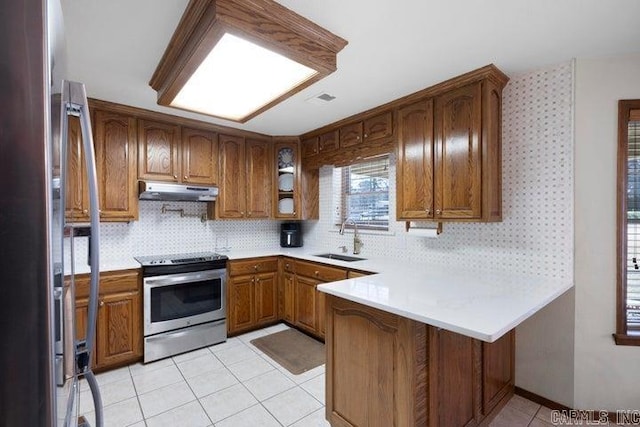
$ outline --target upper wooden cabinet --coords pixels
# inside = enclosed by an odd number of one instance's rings
[[[138,202],[136,181],[137,165],[136,119],[130,116],[103,110],[94,110],[94,139],[100,210],[100,221],[130,221],[138,218]]]
[[[182,127],[181,131],[182,141],[181,151],[182,163],[182,181],[186,183],[212,185],[218,183],[218,139],[216,133],[209,131],[191,128]]]
[[[383,138],[391,137],[393,133],[393,115],[391,111],[387,111],[385,112],[364,120],[363,125],[363,140],[368,141]]]
[[[180,126],[176,124],[145,120],[140,120],[138,136],[138,179],[212,185],[216,184],[218,180],[217,156],[218,148],[218,138],[215,132],[194,128]]]
[[[138,133],[138,178],[147,180],[180,182],[180,176],[179,149],[180,139],[180,127],[176,125],[167,123],[145,120],[139,120]]]
[[[92,108],[93,122],[93,135],[96,160],[96,169],[98,185],[98,197],[101,221],[130,221],[138,218],[138,208],[136,178],[136,155],[137,151],[136,138],[136,118],[107,110]],[[70,116],[69,121],[67,169],[68,175],[66,193],[66,217],[69,222],[89,222],[89,192],[79,119]]]
[[[501,93],[503,84],[490,77],[464,85],[455,87],[433,98],[428,98],[400,108],[397,114],[398,127],[397,162],[397,220],[469,221],[501,221]]]
[[[297,142],[276,142],[274,145],[274,172],[273,176],[274,188],[274,208],[273,210],[275,218],[292,219],[300,218],[301,214],[300,204],[301,200],[300,188],[301,184],[299,151]]]
[[[482,178],[481,127],[481,82],[457,89],[435,99],[435,218],[454,219],[479,219],[482,215],[481,203],[482,193],[481,182]]]
[[[68,122],[67,155],[67,175],[65,195],[65,215],[68,221],[72,221],[85,222],[89,221],[89,197],[88,193],[86,169],[80,123],[79,118],[71,116]]]
[[[363,134],[363,122],[357,122],[340,127],[339,132],[339,144],[341,148],[344,148],[359,144],[362,140]]]
[[[397,219],[425,219],[433,217],[433,106],[432,100],[418,102],[399,109],[398,118],[397,167],[396,171],[397,187]]]
[[[265,140],[246,139],[237,136],[219,135],[219,170],[222,178],[220,192],[218,199],[218,217],[223,218],[269,218],[271,214],[271,201],[272,159],[270,142]]]

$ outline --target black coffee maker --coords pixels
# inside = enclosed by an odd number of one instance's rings
[[[298,222],[292,222],[288,223],[281,223],[280,244],[281,247],[303,247],[302,230],[302,223]]]

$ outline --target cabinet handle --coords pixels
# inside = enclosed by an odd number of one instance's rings
[[[243,217],[245,213],[246,212],[242,211],[240,212]]]
[[[251,283],[255,283],[255,278],[252,278],[251,281]]]
[[[184,180],[188,180],[188,176],[186,174],[183,178]]]
[[[289,268],[289,264],[288,263],[284,266],[287,268]]]
[[[88,210],[86,209],[85,208],[82,212],[84,213],[82,214],[86,214],[84,215],[88,214]]]
[[[260,281],[259,277],[256,277],[255,279],[256,283]]]
[[[100,300],[99,306],[102,307],[104,306],[104,300]]]
[[[254,265],[254,269],[256,272],[259,268],[259,265]]]
[[[293,215],[296,215],[296,211],[293,211]]]
[[[431,212],[430,209],[426,209],[426,213],[428,216]]]
[[[368,134],[366,132],[364,135],[364,138],[368,138]]]
[[[442,213],[443,212],[439,209],[438,209],[435,211],[436,215],[441,215]]]
[[[178,176],[174,174],[173,176],[174,180],[177,180],[178,178]]]
[[[360,136],[358,136],[360,135],[356,136],[356,140],[360,140]]]
[[[319,271],[315,271],[314,275],[315,274],[317,277],[319,275]]]

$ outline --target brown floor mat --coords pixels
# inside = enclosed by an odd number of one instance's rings
[[[297,375],[321,365],[325,363],[325,348],[324,344],[294,329],[289,329],[252,340],[250,342],[293,374]]]

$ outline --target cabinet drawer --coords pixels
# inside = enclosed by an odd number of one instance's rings
[[[295,272],[295,265],[296,263],[294,259],[288,258],[284,258],[283,261],[283,271],[285,272],[294,274]]]
[[[347,271],[341,268],[331,267],[325,265],[301,261],[297,261],[295,266],[297,275],[313,278],[323,281],[332,281],[343,280],[347,278]]]
[[[349,270],[348,274],[348,278],[355,278],[362,277],[373,274],[375,273],[361,271],[351,270]]]
[[[276,271],[278,270],[278,263],[277,258],[271,257],[273,258],[259,258],[237,261],[229,261],[228,268],[229,276],[233,276],[244,275],[263,272]]]
[[[120,292],[139,291],[139,276],[137,270],[125,270],[127,271],[105,272],[100,274],[99,287],[99,295]],[[89,291],[90,275],[87,274],[77,275],[75,281],[75,294],[76,298],[85,298],[89,296]],[[70,285],[68,276],[65,280],[65,285]]]

